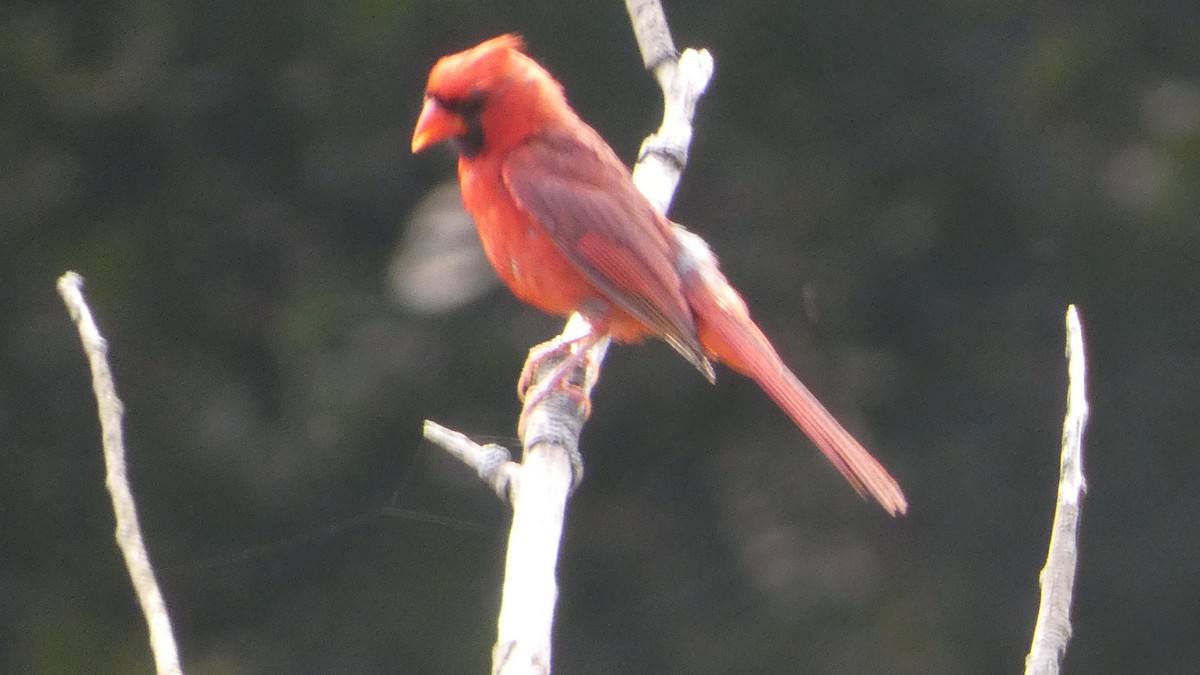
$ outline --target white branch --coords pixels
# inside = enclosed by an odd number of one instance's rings
[[[167,610],[145,547],[137,516],[135,503],[127,478],[122,426],[123,406],[117,395],[110,367],[107,362],[107,344],[96,325],[82,292],[82,277],[70,271],[59,278],[57,286],[72,319],[77,326],[85,353],[89,361],[98,409],[106,468],[106,484],[112,499],[116,523],[116,538],[149,629],[151,646],[159,675],[182,673]]]
[[[1047,560],[1040,576],[1041,599],[1030,652],[1026,660],[1026,675],[1057,675],[1072,632],[1070,614],[1077,563],[1077,538],[1082,496],[1086,488],[1083,470],[1083,436],[1088,417],[1088,405],[1086,397],[1086,364],[1082,330],[1075,306],[1070,305],[1066,317],[1068,373],[1069,379],[1066,416],[1064,421],[1058,498]]]
[[[573,483],[572,457],[578,452],[577,443],[583,420],[558,412],[575,406],[565,394],[554,394],[549,398],[564,400],[537,407],[527,419],[524,458],[510,485],[510,495],[513,512],[498,622],[497,641],[493,650],[493,674],[498,675],[549,675],[551,668],[551,644],[554,612],[557,596],[556,570],[568,496]]]
[[[539,398],[522,413],[524,458],[520,466],[508,461],[507,454],[498,461],[495,453],[456,436],[450,441],[459,448],[451,452],[478,471],[501,494],[506,485],[514,512],[511,530],[497,640],[493,653],[493,675],[533,674],[544,675],[550,673],[551,637],[557,589],[555,572],[567,501],[579,464],[578,442],[587,409],[568,394],[555,393]],[[659,0],[629,0],[627,4],[644,62],[660,82],[664,97],[663,125],[643,143],[633,179],[643,194],[665,214],[686,163],[692,132],[691,122],[697,103],[712,76],[712,57],[705,51],[687,50],[677,59]],[[590,330],[585,319],[577,313],[570,318],[560,338],[579,335]],[[589,359],[598,370],[610,340],[602,339],[592,348]],[[426,436],[442,445],[440,427],[427,422]],[[584,380],[585,398],[594,382],[572,375],[567,380]],[[555,369],[551,367],[539,367],[535,379]],[[528,390],[534,391],[539,384],[535,381]]]
[[[496,444],[479,445],[470,440],[466,435],[426,420],[424,424],[424,436],[475,470],[483,481],[491,486],[501,499],[508,499],[508,491],[514,475],[520,466],[511,461],[511,453],[505,448]]]
[[[633,175],[636,186],[663,213],[667,212],[686,163],[693,133],[692,122],[697,104],[707,87],[713,73],[713,59],[707,50],[686,50],[676,59],[674,46],[659,0],[627,0],[626,4],[645,66],[654,73],[664,96],[664,119],[658,131],[644,140]]]

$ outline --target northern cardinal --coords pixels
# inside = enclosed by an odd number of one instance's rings
[[[458,171],[463,202],[475,221],[486,255],[503,282],[522,300],[549,313],[564,316],[578,312],[590,322],[594,340],[607,333],[617,342],[637,342],[648,336],[662,338],[712,380],[712,361],[719,361],[754,380],[809,437],[860,494],[873,496],[890,515],[906,512],[906,500],[896,481],[832,416],[786,366],[750,316],[744,302],[719,269],[715,257],[699,237],[666,219],[635,187],[629,171],[606,142],[570,108],[559,82],[526,54],[520,37],[508,33],[439,60],[431,71],[412,143],[414,153],[445,140],[454,141],[459,152]]]

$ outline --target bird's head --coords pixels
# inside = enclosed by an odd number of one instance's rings
[[[505,34],[486,41],[470,49],[441,58],[430,71],[423,107],[413,135],[412,148],[414,153],[446,140],[454,140],[464,157],[475,157],[485,148],[502,150],[505,145],[518,143],[541,126],[547,114],[560,114],[566,105],[561,86],[543,68],[523,53],[524,41],[515,34]]]

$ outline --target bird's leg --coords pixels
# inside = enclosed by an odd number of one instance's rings
[[[579,351],[586,352],[596,340],[596,336],[589,332],[583,335],[567,338],[560,335],[550,340],[535,346],[530,350],[518,380],[517,393],[519,400],[526,401],[527,395],[541,362],[564,351],[568,354],[564,360],[544,382],[539,388],[552,388],[557,380],[561,380],[573,367],[579,364],[577,345],[584,345],[584,349]]]
[[[589,393],[599,375],[599,365],[592,356],[592,348],[602,336],[590,332],[581,336],[565,339],[560,336],[534,347],[531,351],[522,372],[518,385],[518,394],[525,404],[518,425],[518,433],[523,439],[526,414],[547,396],[557,391],[566,393],[582,406],[585,420],[590,414],[590,402]],[[554,364],[552,371],[539,382],[534,385],[533,380],[542,361],[563,351],[568,352],[561,362]],[[585,367],[581,384],[575,384],[569,381],[570,376],[581,363]]]

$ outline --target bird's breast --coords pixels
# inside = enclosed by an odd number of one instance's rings
[[[607,304],[587,278],[562,252],[539,223],[516,205],[500,178],[499,171],[488,173],[479,167],[460,171],[464,204],[475,221],[486,256],[500,278],[518,298],[549,313],[564,316],[587,307],[595,307],[598,301]]]

